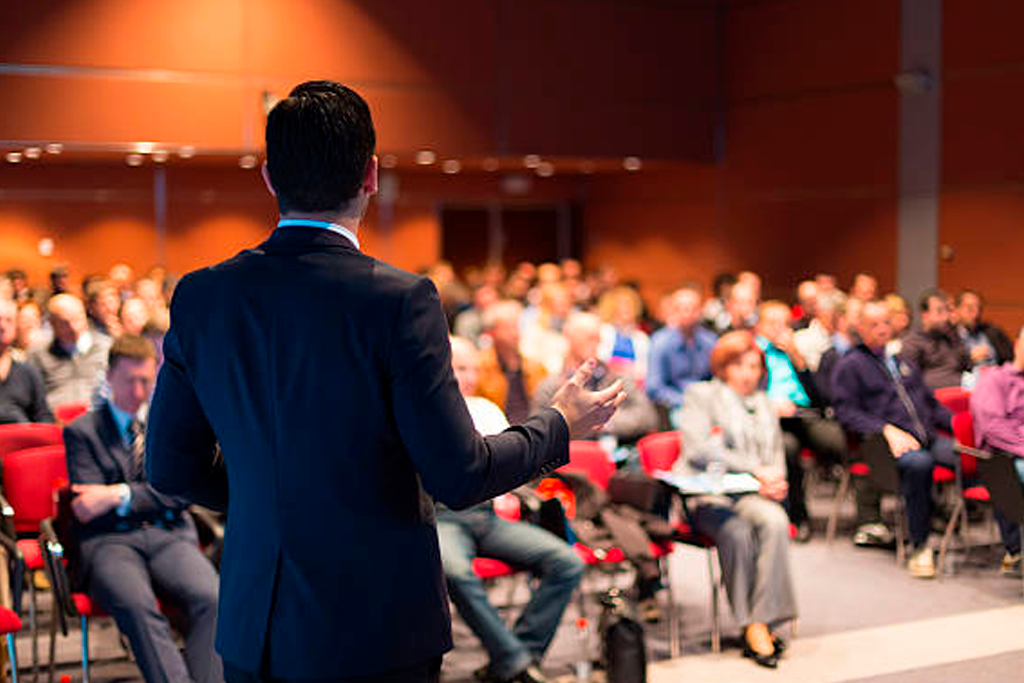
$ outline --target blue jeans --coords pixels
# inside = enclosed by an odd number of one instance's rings
[[[909,529],[910,540],[915,548],[925,546],[930,530],[932,504],[931,495],[933,466],[939,464],[954,468],[958,458],[953,448],[954,444],[953,440],[946,437],[938,437],[929,449],[923,449],[906,453],[896,460],[899,473],[901,488],[905,503]]]
[[[549,532],[527,523],[511,523],[500,519],[488,508],[477,508],[464,511],[439,510],[437,528],[443,567],[451,598],[460,614],[489,653],[491,673],[501,679],[510,678],[542,658],[556,632],[560,619],[582,575],[584,565],[570,545]],[[489,600],[482,582],[472,569],[472,560],[477,554],[501,560],[517,568],[528,570],[539,579],[539,583],[512,630],[508,629]]]
[[[1020,554],[1021,550],[1021,527],[1019,522],[1009,520],[1001,514],[997,508],[994,508],[994,517],[998,525],[1007,552],[1012,555]],[[1014,465],[1020,480],[1024,485],[1024,458],[1014,458]]]

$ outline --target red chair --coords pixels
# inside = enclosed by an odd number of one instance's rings
[[[68,424],[78,417],[87,412],[89,408],[89,404],[85,402],[73,402],[59,405],[54,408],[53,413],[56,420],[62,424]]]
[[[56,424],[42,423],[15,423],[13,424],[0,425],[0,462],[4,459],[8,453],[18,450],[43,446],[63,444],[62,427]]]
[[[11,683],[17,683],[18,679],[17,653],[15,640],[16,634],[22,629],[22,622],[19,615],[21,607],[23,586],[25,573],[24,558],[22,553],[12,538],[0,532],[0,544],[9,555],[11,572],[9,577],[10,581],[11,597],[13,609],[0,606],[0,633],[5,636],[7,643],[7,650],[10,666],[10,677]]]
[[[957,387],[938,388],[934,393],[936,400],[943,405],[954,415],[969,411],[969,404],[971,393],[969,390]]]
[[[938,563],[938,573],[942,574],[946,557],[953,534],[959,528],[961,536],[967,532],[968,520],[966,509],[967,502],[988,504],[992,501],[987,487],[980,485],[965,486],[963,482],[973,481],[977,475],[977,457],[959,448],[960,456],[961,492],[957,500],[940,544]],[[976,448],[972,414],[968,410],[954,414],[952,422],[953,432],[958,446],[965,446],[969,448]]]
[[[574,472],[585,476],[603,490],[607,490],[609,480],[616,470],[616,466],[608,454],[597,441],[571,441],[569,450],[570,462],[557,470],[563,472]]]
[[[712,617],[712,627],[711,644],[713,653],[721,652],[720,578],[717,572],[717,546],[712,538],[699,534],[683,519],[674,523],[674,539],[679,543],[704,550],[708,565],[708,571],[711,578],[710,602]],[[670,471],[682,452],[683,445],[681,435],[678,431],[668,431],[651,434],[641,439],[637,444],[641,463],[644,470],[649,476],[656,476],[659,472]],[[678,625],[674,619],[670,619],[670,655],[673,659],[679,656]],[[676,616],[673,609],[672,617]]]
[[[3,461],[4,485],[8,503],[13,513],[13,529],[16,534],[30,534],[34,537],[38,535],[41,522],[54,514],[53,491],[68,479],[64,445],[50,445],[19,450],[7,454]],[[38,542],[33,538],[17,540],[17,545],[23,554],[27,571],[30,597],[29,622],[32,637],[33,659],[33,670],[38,668],[38,641],[37,598],[34,579],[35,573],[46,569]]]

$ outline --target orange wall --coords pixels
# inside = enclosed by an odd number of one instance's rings
[[[1024,21],[1024,5],[1013,0],[944,0],[943,156],[940,243],[952,249],[952,259],[940,261],[939,276],[941,285],[953,292],[964,287],[978,288],[988,299],[988,316],[1014,335],[1024,324],[1024,269],[1020,268],[1024,245],[1024,137],[1020,135],[1024,111],[1024,47],[1017,31]]]
[[[714,78],[714,10],[689,3],[637,3],[621,0],[466,0],[380,2],[373,0],[78,0],[74,2],[6,3],[0,30],[0,63],[34,67],[0,73],[0,99],[6,104],[0,140],[120,144],[143,141],[234,151],[261,147],[263,123],[262,91],[284,96],[295,83],[311,78],[333,78],[353,85],[368,98],[376,114],[382,151],[407,153],[427,146],[446,156],[525,154],[708,158]]]

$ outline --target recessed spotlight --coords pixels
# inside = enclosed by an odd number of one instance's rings
[[[540,156],[535,154],[528,154],[523,159],[523,163],[525,167],[531,169],[535,169],[540,166],[542,162]]]
[[[635,156],[627,156],[623,161],[623,168],[628,171],[639,171],[642,167],[642,162],[640,158]]]
[[[13,151],[6,154],[6,161],[12,164],[16,164],[21,162],[23,157],[22,152]]]
[[[448,159],[443,162],[442,167],[442,171],[446,174],[456,174],[460,172],[461,168],[461,162],[455,159]]]
[[[179,157],[183,159],[189,159],[193,157],[196,152],[196,148],[191,145],[185,145],[179,148],[178,153]]]
[[[46,153],[53,155],[60,155],[63,151],[63,145],[60,143],[51,143],[46,146]]]
[[[29,147],[24,150],[24,157],[28,159],[37,159],[41,157],[42,151],[40,147],[32,146],[34,147]]]
[[[239,166],[243,169],[251,169],[256,167],[257,161],[256,156],[252,154],[247,154],[240,157],[238,162]]]
[[[154,148],[154,143],[150,142],[137,142],[134,146],[135,152],[142,154],[148,154],[152,152]]]
[[[167,150],[160,149],[153,151],[151,159],[156,163],[163,163],[167,161],[169,154]]]
[[[142,165],[143,161],[143,155],[136,153],[133,153],[126,155],[125,160],[126,164],[132,167],[137,167]]]
[[[417,153],[415,159],[417,164],[422,165],[433,165],[436,161],[436,153],[430,150],[422,150]]]
[[[542,162],[534,169],[538,176],[543,177],[549,177],[553,176],[555,172],[555,168],[553,164],[549,162]]]
[[[493,157],[488,157],[483,160],[482,165],[483,170],[490,172],[494,172],[498,170],[500,166],[500,163],[498,159]]]
[[[386,154],[380,157],[380,165],[382,168],[389,169],[395,168],[397,165],[397,156],[393,154]]]

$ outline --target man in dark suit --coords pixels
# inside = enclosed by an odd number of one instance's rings
[[[218,587],[215,569],[199,550],[196,531],[183,500],[159,494],[146,482],[143,464],[145,427],[141,418],[156,378],[156,353],[152,342],[141,337],[126,335],[117,339],[110,348],[108,376],[111,398],[64,429],[69,477],[76,495],[72,503],[81,554],[80,578],[93,598],[113,616],[121,630],[128,638],[142,673],[148,683],[216,683],[223,680],[222,665],[214,650]],[[181,611],[186,620],[184,659],[157,602],[157,596]]]
[[[203,497],[209,506],[217,443],[222,451],[230,498],[224,553],[217,643],[228,681],[352,680],[437,681],[442,654],[451,647],[450,622],[431,498],[459,510],[511,489],[567,462],[569,439],[601,427],[623,398],[617,385],[597,394],[581,390],[593,366],[588,363],[558,395],[552,407],[499,434],[483,438],[476,432],[452,373],[448,329],[432,282],[389,266],[360,252],[357,227],[377,186],[375,135],[368,106],[357,93],[334,82],[309,82],[296,87],[267,117],[265,178],[282,214],[276,230],[266,242],[223,263],[184,276],[176,291],[148,432],[148,470],[154,486],[169,494]]]

